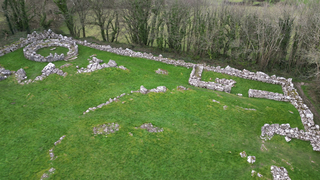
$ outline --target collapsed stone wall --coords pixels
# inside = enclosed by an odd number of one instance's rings
[[[261,90],[249,89],[248,94],[249,97],[262,98],[264,98],[278,101],[282,101],[289,102],[290,98],[289,96],[284,96],[283,94],[277,93],[266,91]]]
[[[315,125],[315,129],[313,130],[306,131],[300,130],[296,127],[297,128],[292,128],[291,129],[290,124],[280,124],[282,125],[277,124],[273,124],[269,125],[270,124],[265,124],[261,129],[261,138],[266,140],[267,139],[271,140],[270,139],[276,134],[283,136],[285,136],[286,141],[288,142],[293,138],[302,140],[306,141],[310,141],[311,146],[312,146],[314,151],[320,151],[320,136],[319,125]]]
[[[204,68],[205,67],[201,66],[194,65],[193,68],[192,72],[191,72],[189,80],[189,84],[198,87],[205,88],[213,90],[222,91],[229,93],[231,92],[231,88],[233,87],[236,82],[233,79],[229,80],[216,78],[215,81],[217,82],[209,82],[201,81],[201,76]]]

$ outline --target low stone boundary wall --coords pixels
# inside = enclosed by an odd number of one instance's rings
[[[261,90],[249,89],[248,93],[249,97],[262,98],[264,98],[278,101],[282,101],[289,102],[290,98],[289,96],[284,96],[283,94],[277,93],[266,91]]]
[[[311,146],[312,146],[314,151],[320,151],[320,136],[319,125],[315,125],[315,130],[311,130],[307,131],[300,130],[296,127],[297,128],[292,128],[291,129],[290,124],[280,124],[282,125],[277,124],[273,124],[269,125],[270,124],[265,124],[261,129],[261,138],[264,139],[269,139],[269,140],[276,134],[287,137],[286,138],[287,143],[288,142],[293,138],[294,138],[306,141],[310,141]]]
[[[217,82],[209,82],[201,81],[201,76],[204,68],[205,67],[201,66],[194,65],[193,68],[192,72],[191,72],[189,80],[189,84],[198,87],[205,88],[213,90],[222,91],[229,93],[231,92],[231,89],[236,82],[233,79],[229,80],[216,78],[215,81]]]

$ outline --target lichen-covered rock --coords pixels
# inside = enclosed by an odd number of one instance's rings
[[[148,90],[142,85],[141,84],[139,92],[143,94],[147,94]]]
[[[117,63],[113,60],[109,60],[108,65],[111,67],[116,67],[117,65]]]
[[[240,153],[241,158],[247,157],[247,155],[245,151],[241,152]]]
[[[20,68],[16,73],[16,76],[17,80],[19,83],[23,80],[27,79],[26,72],[25,73],[24,69]]]
[[[248,156],[247,159],[248,162],[252,164],[256,161],[256,157],[254,156]]]

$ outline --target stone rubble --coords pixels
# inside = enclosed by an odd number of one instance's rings
[[[215,81],[216,82],[209,82],[201,81],[201,76],[204,68],[205,67],[201,66],[194,65],[193,68],[192,72],[191,72],[189,80],[189,84],[198,87],[205,88],[213,90],[222,91],[229,93],[231,92],[231,88],[233,87],[236,82],[235,81],[231,79],[229,80],[216,78]]]
[[[155,127],[151,124],[153,123],[146,123],[144,124],[143,124],[139,127],[142,129],[147,129],[148,132],[163,132],[163,128]]]
[[[117,130],[118,132],[120,127],[118,123],[108,123],[107,125],[105,124],[98,126],[93,128],[93,132],[95,135],[100,134],[102,134],[107,135],[111,133],[115,133]]]
[[[158,68],[158,70],[154,71],[158,74],[163,74],[168,75],[168,71],[163,69]]]
[[[77,70],[77,73],[87,73],[91,72],[105,68],[114,67],[125,70],[127,70],[128,69],[123,66],[120,66],[118,67],[116,62],[115,61],[110,59],[108,63],[103,63],[104,61],[99,59],[94,56],[92,56],[92,60],[90,59],[88,59],[89,63],[90,64],[86,67],[88,68],[83,68],[83,67]],[[104,64],[101,64],[102,63]]]
[[[271,168],[271,172],[273,176],[273,180],[291,180],[291,179],[288,174],[287,170],[283,167],[279,167],[272,165]]]
[[[87,110],[83,112],[83,115],[91,111],[93,111],[99,108],[103,108],[102,107],[107,105],[115,101],[116,101],[121,97],[125,96],[127,94],[125,93],[122,94],[114,98],[110,98],[109,100],[104,103],[100,104],[99,105],[95,107],[91,107],[87,109]]]
[[[139,90],[137,91],[131,91],[131,93],[137,93],[146,94],[152,92],[158,93],[162,92],[166,92],[167,90],[168,89],[164,86],[158,86],[157,88],[149,89],[151,90],[146,89],[143,85],[141,85]]]
[[[45,180],[50,178],[49,177],[53,174],[54,174],[55,169],[53,168],[52,168],[48,170],[49,171],[45,173],[41,176],[41,180]]]

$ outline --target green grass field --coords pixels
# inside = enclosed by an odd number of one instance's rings
[[[270,165],[282,166],[286,168],[291,179],[318,179],[320,164],[320,153],[313,151],[309,142],[294,139],[288,144],[282,136],[275,136],[269,141],[264,142],[259,138],[262,126],[266,123],[290,123],[291,127],[303,128],[298,111],[290,103],[246,97],[249,87],[276,92],[281,92],[280,86],[230,77],[238,82],[230,94],[198,88],[188,85],[188,80],[191,70],[144,59],[127,57],[100,51],[79,45],[78,59],[68,62],[53,62],[58,67],[69,62],[73,65],[62,69],[69,74],[65,77],[54,74],[41,81],[26,85],[18,85],[13,76],[0,82],[0,179],[38,179],[52,167],[57,170],[49,179],[251,179],[272,179]],[[25,69],[29,78],[34,78],[41,74],[41,70],[47,63],[32,62],[23,57],[22,49],[0,57],[0,65],[11,70]],[[107,63],[110,58],[130,70],[110,68],[84,74],[76,74],[75,66],[86,67],[88,63],[87,59],[93,54]],[[150,93],[146,95],[136,93],[122,97],[119,102],[115,102],[82,116],[84,110],[102,103],[123,93],[128,93],[132,90],[138,90],[142,84],[148,89],[165,85],[169,90],[165,93]],[[120,123],[120,130],[106,137],[101,135],[94,136],[92,130],[94,126],[113,122]],[[145,123],[150,123],[165,130],[160,133],[150,133],[145,130],[135,128]],[[248,155],[256,156],[257,160],[252,165],[238,155],[242,151],[246,151]],[[207,80],[229,76],[211,72],[204,72],[203,80]],[[58,158],[50,161],[49,151],[63,134],[67,136],[55,147],[54,153]],[[154,72],[159,68],[167,70],[170,75],[159,75]],[[263,178],[251,177],[251,169],[260,172]],[[186,91],[175,90],[180,84],[191,89]],[[241,108],[255,108],[257,111],[247,111]],[[237,97],[235,93],[242,93],[245,97]],[[221,102],[219,104],[211,101],[214,99]],[[266,149],[260,147],[265,144]],[[227,109],[222,108],[226,105]]]
[[[45,48],[40,49],[36,52],[39,54],[45,57],[49,55],[51,53],[53,56],[56,53],[60,55],[61,54],[63,53],[66,57],[68,50],[69,52],[68,48],[62,47],[47,47]],[[54,48],[57,48],[53,50],[50,50]]]

